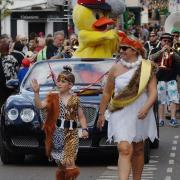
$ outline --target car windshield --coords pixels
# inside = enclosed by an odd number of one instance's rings
[[[38,82],[42,91],[44,91],[55,90],[56,88],[55,84],[53,80],[52,75],[53,74],[55,78],[57,78],[59,73],[63,70],[63,66],[68,65],[72,68],[72,72],[75,76],[76,82],[75,80],[75,84],[73,88],[76,89],[80,88],[82,86],[87,86],[93,83],[94,86],[102,86],[106,76],[104,75],[111,67],[114,62],[114,60],[99,61],[93,61],[87,60],[89,61],[83,61],[75,59],[71,59],[66,60],[52,60],[42,61],[34,64],[30,70],[22,83],[21,88],[29,91],[33,91],[30,85],[30,83],[33,79],[37,79]]]

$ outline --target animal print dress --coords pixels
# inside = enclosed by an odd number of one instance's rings
[[[78,121],[78,108],[80,105],[79,97],[72,95],[68,101],[67,105],[65,105],[60,99],[59,104],[60,111],[59,116],[56,124],[56,128],[54,132],[52,141],[53,145],[52,151],[51,152],[51,156],[55,161],[58,165],[65,164],[74,164],[77,155],[79,142],[78,134],[78,130],[77,127],[72,129],[73,128],[65,128],[61,125],[63,121]]]

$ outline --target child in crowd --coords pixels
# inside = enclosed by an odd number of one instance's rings
[[[31,85],[34,92],[35,98],[35,104],[37,108],[43,110],[45,116],[45,122],[43,128],[45,132],[46,136],[45,143],[47,157],[54,159],[57,164],[58,164],[58,168],[56,172],[56,180],[74,180],[79,174],[79,169],[76,167],[75,162],[78,150],[79,139],[78,135],[78,131],[77,126],[79,120],[82,128],[82,138],[88,138],[88,132],[86,119],[83,113],[83,111],[80,105],[80,101],[78,97],[70,92],[72,87],[75,82],[75,78],[71,71],[73,70],[68,66],[64,66],[63,69],[64,69],[58,76],[56,84],[59,90],[59,93],[52,93],[52,92],[48,94],[45,100],[41,101],[39,96],[39,92],[40,88],[37,80],[32,80]]]
[[[25,58],[22,60],[22,61],[20,70],[19,70],[17,75],[20,82],[21,83],[24,78],[24,77],[28,71],[30,66],[30,62],[29,59]]]

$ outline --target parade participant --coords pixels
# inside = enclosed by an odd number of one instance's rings
[[[113,29],[115,25],[115,23],[112,19],[108,18],[109,13],[118,12],[118,14],[122,14],[125,10],[125,6],[123,2],[119,0],[113,1],[115,0],[109,0],[108,3],[104,0],[77,0],[77,3],[73,9],[73,21],[75,25],[75,26],[78,30],[78,40],[79,44],[78,48],[73,55],[73,57],[88,58],[111,58],[116,51],[117,51],[118,39],[118,35],[117,30]],[[86,17],[86,19],[84,22],[84,17]]]
[[[112,138],[117,145],[119,153],[118,168],[118,172],[120,180],[127,180],[130,174],[132,167],[133,180],[140,180],[143,169],[144,163],[144,143],[145,139],[149,138],[153,142],[157,136],[157,131],[156,124],[152,107],[156,99],[157,92],[156,87],[156,79],[155,75],[156,67],[154,64],[149,61],[142,59],[141,55],[144,50],[143,46],[138,41],[133,39],[129,37],[126,37],[121,40],[120,51],[120,55],[121,59],[114,65],[112,67],[109,72],[106,84],[105,85],[100,105],[99,112],[99,117],[97,122],[97,126],[101,129],[104,125],[105,121],[105,114],[108,121],[108,140],[111,142]],[[105,113],[107,107],[109,112],[110,113]]]
[[[160,46],[160,42],[158,38],[158,36],[156,32],[152,31],[149,36],[149,41],[146,41],[145,45],[144,43],[144,47],[146,50],[146,57],[148,60],[151,53],[151,51],[155,48],[161,47]]]
[[[45,100],[41,101],[39,97],[39,90],[40,88],[38,84],[37,80],[32,80],[31,84],[35,95],[35,103],[36,107],[47,113],[46,119],[43,128],[45,132],[46,136],[45,144],[46,148],[46,153],[48,157],[54,159],[57,164],[58,164],[58,168],[56,174],[56,180],[74,180],[79,174],[79,168],[75,164],[76,157],[78,150],[78,131],[77,127],[78,119],[82,127],[82,138],[88,138],[88,132],[86,120],[81,107],[80,104],[79,98],[75,95],[71,93],[71,89],[75,81],[75,78],[71,71],[71,68],[67,66],[62,67],[64,69],[59,75],[56,84],[59,89],[59,93],[50,93]]]
[[[152,50],[152,54],[150,57],[150,59],[159,65],[159,69],[157,73],[158,87],[157,85],[158,91],[158,100],[159,106],[158,110],[159,114],[159,125],[164,127],[165,123],[165,105],[170,105],[171,115],[171,120],[169,124],[170,126],[175,127],[179,126],[179,124],[176,119],[176,106],[179,102],[179,98],[176,79],[177,78],[177,74],[180,74],[180,57],[176,51],[176,50],[172,48],[173,44],[173,38],[171,34],[167,33],[163,33],[160,39],[161,41],[161,46],[158,48]]]
[[[180,53],[180,30],[175,28],[173,28],[173,31],[172,29],[171,33],[173,37],[173,48],[176,49],[177,52]]]

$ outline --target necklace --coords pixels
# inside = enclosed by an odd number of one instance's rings
[[[129,69],[132,68],[134,68],[140,65],[142,60],[142,58],[143,57],[139,56],[137,61],[131,63],[129,62],[124,61],[126,60],[120,59],[120,63],[125,67]]]

